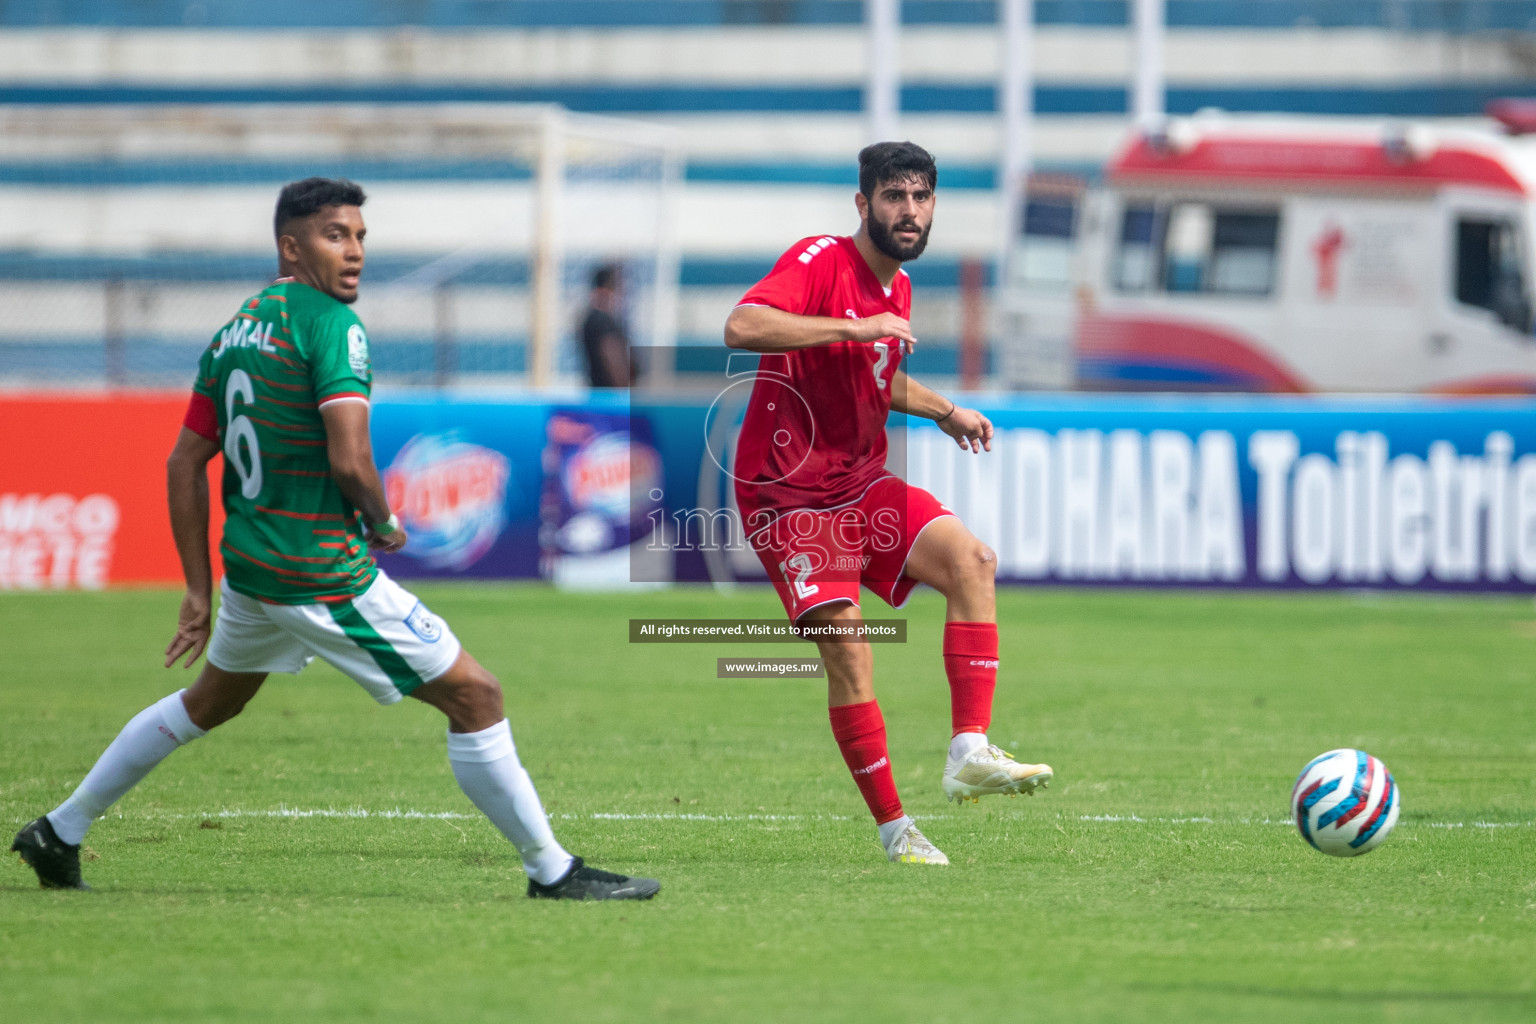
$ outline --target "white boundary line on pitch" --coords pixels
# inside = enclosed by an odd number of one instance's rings
[[[153,820],[231,819],[246,818],[293,819],[476,820],[482,818],[481,814],[449,811],[433,812],[409,809],[325,808],[294,808],[280,805],[274,809],[226,809],[192,814],[151,812],[130,815],[114,814],[107,817],[120,818],[136,817]],[[823,814],[712,814],[685,812],[635,813],[621,812],[595,812],[583,814],[560,812],[549,815],[555,820],[631,821],[733,823],[864,820],[862,816]],[[1219,820],[1204,816],[1182,817],[1145,817],[1134,815],[1079,815],[1070,818],[1059,813],[1051,820],[1106,824],[1206,825],[1249,825],[1294,827],[1289,818],[1251,818]],[[1536,827],[1536,821],[1510,822],[1473,821],[1469,822],[1399,822],[1400,826],[1445,829],[1491,829]],[[943,813],[918,816],[920,820],[961,820],[961,814]]]
[[[1076,820],[1087,822],[1112,823],[1264,825],[1294,826],[1294,822],[1289,818],[1233,819],[1219,822],[1209,817],[1160,817],[1146,818],[1134,815],[1079,815]],[[1499,822],[1476,821],[1472,822],[1399,822],[1399,826],[1455,829],[1468,827],[1484,829],[1521,828],[1536,825],[1534,821],[1516,822]]]

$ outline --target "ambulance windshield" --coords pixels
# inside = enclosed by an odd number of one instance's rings
[[[1458,219],[1456,234],[1456,298],[1459,303],[1488,310],[1503,324],[1522,333],[1531,333],[1532,309],[1519,228],[1512,220],[1486,216],[1463,216]]]

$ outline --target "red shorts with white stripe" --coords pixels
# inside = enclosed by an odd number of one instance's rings
[[[921,532],[936,519],[955,515],[931,494],[891,475],[878,480],[856,501],[834,509],[781,512],[772,523],[753,533],[749,540],[775,586],[792,622],[818,606],[842,602],[858,605],[861,584],[894,608],[903,607],[918,581],[904,572],[910,553]]]

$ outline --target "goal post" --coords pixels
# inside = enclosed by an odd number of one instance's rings
[[[212,331],[275,272],[270,216],[281,184],[312,175],[352,178],[367,190],[368,260],[357,308],[375,339],[376,373],[382,381],[407,384],[502,383],[541,386],[580,379],[573,334],[590,271],[602,263],[620,264],[627,287],[625,311],[635,345],[670,347],[675,340],[679,259],[674,222],[682,159],[675,135],[660,125],[571,113],[557,105],[471,104],[20,106],[0,108],[0,290],[10,314],[0,326],[0,384],[159,386],[185,382]]]

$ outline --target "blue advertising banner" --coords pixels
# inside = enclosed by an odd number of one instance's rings
[[[371,422],[376,461],[382,471],[389,502],[411,534],[406,553],[380,559],[390,574],[412,577],[451,577],[511,578],[539,576],[538,502],[542,481],[539,456],[549,405],[532,401],[463,402],[444,397],[427,399],[379,399]]]
[[[948,438],[929,428],[908,431],[908,477],[936,492],[999,552],[1000,578],[1024,582],[1376,587],[1517,590],[1536,584],[1536,406],[1525,400],[1346,399],[1255,396],[1118,398],[1067,396],[1030,399],[989,410],[999,431],[990,457],[963,457]]]
[[[891,470],[937,495],[998,553],[1000,581],[1020,583],[1258,587],[1347,587],[1524,590],[1536,583],[1536,406],[1526,400],[1237,396],[1056,396],[967,398],[993,420],[997,431],[991,453],[967,455],[930,423],[893,417]],[[604,396],[586,401],[380,400],[375,413],[375,443],[392,501],[413,533],[407,552],[385,563],[398,576],[546,577],[556,554],[618,552],[627,544],[634,579],[748,580],[765,578],[753,552],[743,543],[728,473],[735,418],[712,407],[710,397],[651,402]],[[540,497],[544,496],[545,555],[541,570]],[[614,456],[627,433],[632,457]]]

